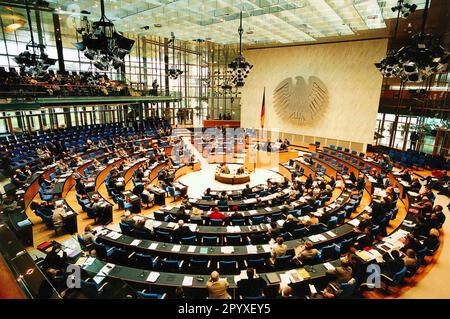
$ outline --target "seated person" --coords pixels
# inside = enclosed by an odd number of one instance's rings
[[[404,261],[401,256],[400,252],[398,250],[394,250],[389,253],[385,254],[383,257],[384,263],[381,264],[381,273],[391,278],[405,266]]]
[[[241,175],[245,173],[244,169],[242,166],[238,168],[236,172],[237,175]]]
[[[269,236],[273,239],[274,239],[278,238],[281,234],[281,228],[277,222],[273,221],[271,221],[269,230],[268,231]]]
[[[211,211],[208,213],[208,217],[211,219],[219,219],[224,220],[226,217],[223,213],[219,211],[218,207],[213,207]]]
[[[56,231],[59,231],[64,225],[64,217],[66,216],[66,212],[63,201],[59,201],[56,205],[56,206],[53,213],[52,218],[55,228]]]
[[[86,245],[91,245],[96,240],[96,236],[94,234],[92,225],[87,225],[84,230],[84,234],[80,234],[81,238],[82,238]]]
[[[273,266],[275,263],[276,257],[278,257],[285,256],[287,251],[287,246],[288,245],[284,244],[284,241],[282,237],[278,237],[274,246],[272,247],[270,261]]]
[[[221,279],[218,272],[217,271],[213,271],[210,278],[207,283],[208,299],[231,299],[231,296],[229,295],[227,290],[229,285],[226,279],[227,278]]]
[[[283,225],[282,228],[283,232],[287,232],[292,233],[294,229],[298,227],[298,221],[293,218],[295,217],[291,214],[288,214],[286,220]]]
[[[309,260],[313,260],[319,255],[319,251],[318,250],[314,248],[313,243],[310,241],[306,241],[304,245],[301,245],[295,248],[295,254],[294,259],[302,263]]]
[[[361,250],[367,247],[371,246],[375,238],[374,237],[372,233],[371,227],[368,227],[368,226],[364,228],[363,233],[359,236],[358,236],[354,245],[356,249],[360,249]]]
[[[424,245],[430,250],[434,250],[438,247],[440,242],[439,239],[439,230],[437,229],[431,229],[428,236],[427,237],[424,241]]]
[[[229,165],[223,164],[223,166],[221,168],[220,172],[224,174],[230,174],[230,170],[228,166]]]
[[[16,169],[14,173],[11,177],[11,183],[13,183],[16,187],[20,187],[24,185],[27,179],[27,176],[23,174],[20,170],[21,169]]]
[[[251,189],[249,184],[246,184],[245,188],[242,191],[242,196],[243,198],[247,198],[247,197],[252,191],[252,189]]]
[[[341,259],[341,266],[334,267],[336,268],[332,270],[327,270],[327,274],[333,276],[335,281],[338,283],[347,283],[352,277],[352,268],[351,268],[348,260],[347,259],[343,259],[342,261]]]
[[[416,253],[413,249],[409,249],[406,251],[406,255],[403,258],[405,266],[408,270],[412,270],[416,266],[418,259]]]
[[[232,208],[233,213],[229,216],[229,220],[232,222],[234,220],[238,219],[242,219],[244,218],[243,214],[239,211],[238,210],[238,206],[236,205],[235,204]]]
[[[267,282],[263,279],[259,277],[255,278],[255,270],[252,268],[247,268],[246,272],[247,276],[247,279],[242,279],[237,282],[238,291],[239,295],[246,297],[258,297],[263,295],[263,292],[267,285]]]
[[[178,227],[173,231],[173,235],[172,236],[173,242],[178,244],[180,243],[182,238],[190,237],[196,234],[194,233],[193,233],[189,227],[184,225],[184,222],[181,218],[178,222]]]

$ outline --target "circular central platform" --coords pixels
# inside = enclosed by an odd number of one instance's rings
[[[240,174],[237,173],[238,169],[242,169],[241,165],[236,171],[232,171],[230,170],[226,173],[222,171],[219,169],[216,170],[215,175],[215,180],[220,182],[222,183],[235,185],[236,184],[241,184],[248,183],[250,180],[250,174],[248,171],[244,171]],[[228,168],[230,167],[227,164]]]
[[[200,198],[208,187],[212,190],[222,191],[242,189],[244,188],[244,184],[226,184],[216,180],[215,175],[218,164],[208,164],[207,166],[203,165],[200,171],[190,173],[181,177],[177,181],[188,186],[188,197]],[[266,183],[268,178],[275,181],[281,181],[283,177],[280,174],[273,170],[257,168],[254,172],[249,173],[249,180],[247,183],[251,187]],[[242,166],[241,164],[227,164],[229,165],[231,172]]]

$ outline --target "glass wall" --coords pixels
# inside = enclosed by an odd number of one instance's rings
[[[58,58],[55,37],[55,33],[61,32],[61,37],[65,70],[69,72],[84,72],[88,71],[106,73],[110,79],[124,81],[135,90],[146,90],[152,88],[152,82],[156,80],[160,90],[181,92],[182,102],[173,102],[155,103],[143,106],[144,117],[153,114],[158,115],[167,114],[171,119],[173,124],[200,125],[203,119],[209,118],[214,119],[228,115],[235,120],[240,120],[240,99],[237,92],[221,92],[220,86],[223,82],[217,72],[226,73],[225,65],[231,61],[237,53],[235,46],[223,46],[209,42],[199,41],[183,41],[175,40],[174,44],[169,43],[169,39],[150,35],[150,31],[137,34],[124,34],[136,41],[130,54],[125,57],[125,66],[123,70],[115,70],[104,72],[96,69],[90,60],[85,57],[83,53],[74,48],[74,44],[80,41],[80,37],[75,28],[80,26],[80,18],[66,15],[55,15],[50,11],[36,11],[31,9],[33,35],[36,43],[44,44],[48,55],[52,58]],[[0,66],[6,69],[18,67],[13,58],[25,49],[30,40],[30,27],[27,22],[25,26],[11,32],[0,33]],[[184,72],[176,79],[168,79],[167,70],[174,66]],[[22,8],[14,8],[15,12],[26,18],[26,11]],[[57,124],[64,123],[64,115],[56,115]],[[87,116],[83,124],[98,120],[93,117]],[[22,129],[15,118],[13,125],[15,129]],[[77,123],[82,121],[72,114],[72,122]],[[57,62],[50,70],[58,71],[59,67]],[[37,122],[32,122],[31,129],[37,128]],[[0,129],[4,130],[5,124],[1,123]],[[59,22],[59,27],[55,27],[55,20]],[[107,114],[103,119],[110,119]],[[56,114],[62,113],[57,109]]]

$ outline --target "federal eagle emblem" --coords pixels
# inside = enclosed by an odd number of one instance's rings
[[[297,75],[295,86],[292,78],[287,78],[278,84],[274,91],[274,107],[275,111],[280,118],[291,122],[295,124],[307,124],[318,118],[325,111],[328,106],[329,101],[328,96],[328,92],[323,82],[318,78],[314,76],[310,76],[307,83],[303,77]]]

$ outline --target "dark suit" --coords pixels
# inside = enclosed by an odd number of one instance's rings
[[[187,226],[183,226],[178,228],[173,231],[173,240],[175,243],[179,243],[180,242],[182,238],[190,237],[195,234],[190,230],[191,229]]]
[[[385,262],[382,266],[382,270],[383,269],[382,273],[392,278],[392,276],[401,270],[404,266],[404,262],[402,258],[394,259],[388,254],[386,254],[385,257]]]
[[[239,294],[246,297],[257,297],[262,295],[263,291],[267,285],[266,281],[264,279],[260,278],[255,278],[251,279],[242,279],[237,282],[237,286],[239,291]]]

